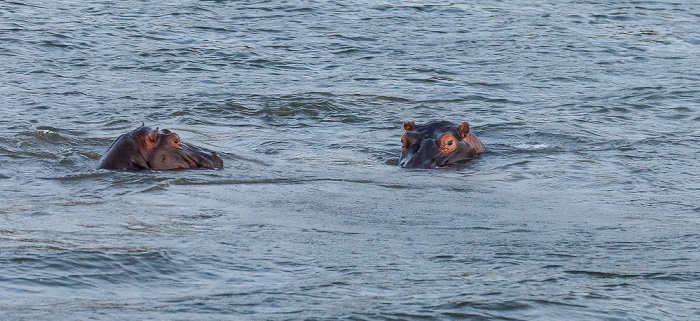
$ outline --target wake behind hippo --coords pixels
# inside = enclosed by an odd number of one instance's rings
[[[131,170],[145,169],[162,170],[189,169],[205,168],[210,169],[223,169],[223,162],[220,156],[216,153],[182,142],[177,134],[165,129],[159,131],[158,129],[153,130],[148,127],[142,126],[131,132],[120,136],[109,148],[99,161],[98,169]]]
[[[471,131],[469,123],[465,122],[459,125],[448,121],[436,121],[421,125],[416,125],[413,121],[404,123],[403,127],[406,131],[402,137],[402,152],[399,162],[400,167],[413,168],[430,168],[443,166],[475,158],[480,153],[486,150],[483,144]]]

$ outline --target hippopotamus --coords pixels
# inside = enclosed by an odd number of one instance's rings
[[[401,138],[402,142],[402,152],[399,162],[399,166],[407,168],[432,168],[472,159],[486,150],[482,142],[471,132],[469,122],[464,122],[459,125],[449,121],[435,121],[420,125],[416,125],[414,121],[404,123],[403,127],[406,131]]]
[[[115,140],[100,160],[98,169],[132,170],[143,169],[164,170],[205,168],[210,169],[223,169],[223,161],[217,153],[182,142],[177,134],[165,129],[161,130],[157,128],[153,131],[150,127],[141,126],[133,131],[122,135]]]

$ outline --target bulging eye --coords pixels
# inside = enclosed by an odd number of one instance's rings
[[[178,146],[180,146],[181,142],[178,136],[174,136],[172,139],[172,141],[173,145]]]
[[[439,145],[442,151],[448,153],[452,152],[456,149],[458,144],[456,139],[453,135],[445,134],[440,137],[439,141]]]

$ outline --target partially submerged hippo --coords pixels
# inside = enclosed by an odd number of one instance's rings
[[[131,132],[120,136],[110,147],[100,160],[98,169],[134,170],[139,169],[167,170],[180,169],[194,169],[198,168],[223,169],[223,161],[217,153],[209,151],[181,142],[178,135],[166,129],[160,130],[152,130],[148,127],[142,126]]]
[[[399,160],[400,167],[417,168],[430,168],[452,164],[456,162],[472,159],[485,150],[483,143],[474,135],[471,133],[469,123],[465,122],[460,125],[447,121],[436,121],[421,125],[416,125],[413,121],[404,123],[403,127],[406,131],[401,139],[403,144],[402,149],[402,154]]]

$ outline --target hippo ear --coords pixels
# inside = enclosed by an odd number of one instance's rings
[[[470,126],[468,122],[464,122],[459,126],[458,130],[460,135],[462,139],[466,138],[470,133]]]
[[[157,144],[159,139],[159,130],[157,127],[156,129],[147,134],[143,139],[146,147],[149,150],[153,149]]]
[[[415,122],[411,121],[410,122],[406,122],[403,124],[403,128],[407,131],[412,131],[415,127],[416,126]]]

